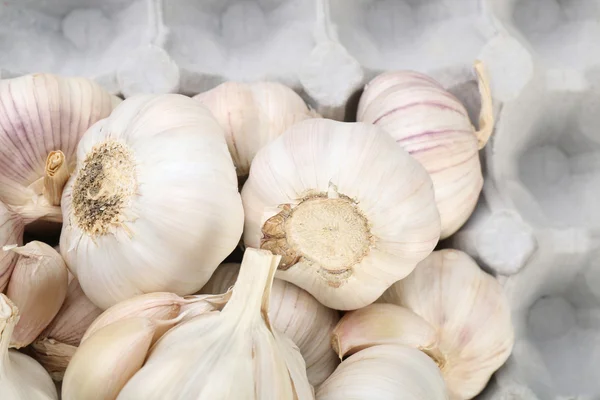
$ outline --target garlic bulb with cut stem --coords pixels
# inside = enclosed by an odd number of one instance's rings
[[[300,96],[291,89],[279,83],[273,82],[258,82],[250,83],[227,82],[194,97],[210,110],[223,128],[228,147],[236,167],[238,176],[246,176],[250,169],[251,162],[258,151],[268,143],[280,135],[295,123],[307,119],[321,117],[308,107]]]
[[[99,307],[105,309],[123,300],[140,294],[164,291],[184,295],[196,292],[203,286],[217,267],[238,244],[243,229],[243,212],[234,166],[226,145],[222,129],[210,113],[200,103],[182,95],[166,94],[133,96],[122,102],[109,117],[93,125],[83,136],[77,149],[77,166],[63,193],[62,207],[65,218],[60,240],[61,252],[70,270],[77,278],[86,296]]]
[[[407,151],[423,165],[430,175],[434,185],[436,200],[441,219],[441,239],[446,238],[458,230],[467,220],[475,208],[483,183],[483,179],[478,150],[484,147],[493,131],[494,119],[489,83],[482,63],[478,61],[474,65],[478,77],[481,100],[481,109],[479,121],[479,130],[475,130],[471,123],[465,107],[456,98],[430,77],[413,71],[399,71],[382,73],[367,84],[359,102],[357,120],[374,124],[383,128]]]
[[[271,294],[269,308],[269,317],[273,327],[291,338],[298,347],[305,361],[308,380],[315,387],[321,384],[335,369],[340,362],[330,345],[330,338],[332,330],[339,320],[339,313],[322,305],[312,296],[307,292],[290,283],[274,278]],[[223,293],[234,284],[239,272],[240,265],[235,263],[229,263],[220,265],[200,293]]]
[[[514,342],[514,334],[508,301],[499,283],[495,278],[481,270],[477,264],[465,253],[455,250],[447,249],[434,252],[417,266],[415,270],[406,278],[396,283],[383,294],[381,301],[399,305],[410,309],[431,324],[438,333],[438,348],[437,361],[442,371],[452,399],[471,399],[482,391],[492,374],[509,358]]]
[[[30,357],[15,350],[9,349],[13,330],[19,319],[19,312],[16,306],[5,295],[0,293],[0,395],[2,399],[29,400],[57,400],[58,396],[54,383],[43,367]]]
[[[144,365],[125,386],[118,396],[118,400],[137,399],[163,399],[170,398],[202,400],[206,399],[257,400],[295,399],[302,400],[314,398],[313,390],[307,380],[304,360],[291,340],[273,328],[268,315],[272,280],[281,257],[264,250],[246,249],[239,274],[233,289],[232,297],[223,310],[200,315],[169,330],[153,347]]]
[[[60,309],[66,297],[68,286],[68,270],[60,254],[50,246],[38,241],[32,241],[21,247],[12,248],[13,252],[18,253],[19,257],[7,288],[7,295],[20,310],[20,318],[13,331],[11,342],[11,347],[20,348],[31,344],[53,319]]]
[[[21,246],[23,242],[24,223],[21,217],[9,209],[0,200],[0,292],[3,292],[7,285],[19,255],[9,249],[3,250],[4,246],[10,246],[14,245]]]
[[[83,78],[67,78],[49,74],[33,74],[11,79],[0,80],[0,145],[0,200],[12,209],[22,215],[27,224],[39,218],[50,221],[62,222],[60,202],[63,187],[75,165],[75,152],[79,141],[84,132],[97,121],[108,116],[120,99],[108,93],[93,81]]]
[[[431,180],[421,165],[411,157],[381,128],[361,123],[346,123],[323,119],[313,119],[298,123],[261,150],[255,158],[247,181],[242,191],[245,213],[244,243],[249,247],[266,249],[283,256],[276,276],[306,290],[324,305],[339,310],[357,309],[372,303],[393,283],[409,274],[419,262],[432,252],[439,238],[440,222],[435,203]]]
[[[316,395],[317,400],[421,400],[447,400],[448,396],[444,381],[435,363],[421,351],[410,347],[398,345],[378,345],[360,351],[344,360],[331,376],[318,388]]]

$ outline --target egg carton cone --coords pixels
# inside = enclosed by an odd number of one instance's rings
[[[485,182],[479,205],[466,225],[446,242],[467,252],[502,283],[511,304],[516,332],[515,349],[507,364],[497,372],[479,398],[485,400],[522,399],[591,399],[600,397],[600,384],[593,361],[600,358],[600,207],[600,81],[600,0],[4,0],[0,5],[0,77],[9,78],[41,71],[92,78],[112,93],[126,97],[140,93],[180,93],[192,95],[209,90],[226,81],[276,80],[293,88],[325,118],[355,121],[357,104],[364,84],[383,71],[410,69],[431,75],[465,104],[476,127],[480,105],[473,64],[480,59],[487,69],[495,104],[496,130],[481,156]]]

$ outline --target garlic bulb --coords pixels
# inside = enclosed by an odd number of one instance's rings
[[[121,103],[109,117],[93,125],[82,137],[77,152],[77,166],[63,193],[62,207],[65,218],[60,241],[61,253],[89,299],[103,309],[139,294],[164,291],[183,295],[193,293],[201,288],[219,264],[237,246],[243,227],[243,211],[234,168],[221,128],[207,110],[196,101],[181,94],[132,96]]]
[[[3,292],[7,285],[19,255],[9,249],[5,250],[3,246],[22,245],[23,241],[24,224],[22,219],[15,213],[10,210],[0,201],[0,292]]]
[[[268,316],[269,299],[272,280],[280,258],[265,251],[246,249],[238,279],[234,285],[231,299],[221,312],[214,312],[201,315],[171,329],[154,346],[145,364],[125,386],[118,396],[118,400],[137,399],[164,399],[168,398],[191,399],[261,399],[313,399],[314,395],[306,377],[305,364],[297,348],[289,338],[273,329]]]
[[[63,187],[75,165],[75,152],[79,139],[88,128],[97,121],[108,116],[113,108],[121,100],[102,89],[99,85],[90,80],[82,78],[65,78],[49,74],[35,74],[0,81],[0,137],[0,200],[23,216],[27,224],[39,218],[51,221],[61,221],[62,217],[59,205]]]
[[[53,381],[43,367],[30,357],[17,351],[9,349],[9,345],[13,330],[19,319],[19,313],[17,308],[5,295],[0,293],[0,392],[2,399],[29,400],[57,400],[58,396]]]
[[[12,335],[11,347],[20,348],[31,344],[53,319],[60,309],[66,297],[68,286],[68,270],[60,254],[50,246],[42,242],[32,241],[21,247],[17,247],[12,249],[19,257],[7,288],[7,295],[19,309],[21,315]]]
[[[426,259],[406,278],[396,283],[385,292],[381,300],[406,307],[422,317],[438,331],[438,361],[448,387],[452,399],[471,399],[483,390],[491,375],[509,358],[514,342],[514,335],[509,306],[500,284],[490,275],[481,270],[475,262],[466,254],[460,251],[448,249],[434,252]]]
[[[431,181],[425,170],[382,130],[376,126],[359,123],[345,123],[322,119],[313,119],[298,123],[261,150],[256,156],[248,179],[242,191],[245,213],[244,241],[247,246],[266,249],[283,256],[276,276],[306,290],[327,307],[342,310],[358,309],[372,303],[393,283],[409,274],[419,262],[431,253],[439,238],[440,222],[434,199]]]
[[[474,66],[478,76],[482,104],[478,132],[474,129],[464,106],[438,83],[428,76],[412,71],[387,72],[378,76],[367,84],[359,103],[357,120],[374,124],[383,128],[407,151],[423,165],[430,175],[434,185],[436,200],[441,219],[441,239],[446,238],[458,230],[467,220],[475,208],[483,182],[478,150],[484,147],[493,130],[493,122],[492,101],[487,77],[480,61]]]
[[[339,363],[339,359],[330,346],[330,338],[332,331],[339,319],[339,313],[322,305],[307,292],[290,283],[278,279],[274,279],[271,291],[269,309],[269,317],[273,327],[290,338],[298,347],[305,361],[308,380],[314,386],[320,385],[335,369]],[[239,272],[240,266],[234,262],[220,265],[200,293],[222,293],[234,284]]]
[[[291,89],[279,83],[271,82],[240,83],[232,82],[226,82],[209,91],[200,94],[194,97],[209,109],[223,128],[228,147],[236,167],[238,176],[246,176],[250,169],[251,162],[258,151],[267,144],[297,122],[307,119],[321,117],[307,106],[302,98]]]
[[[63,379],[64,372],[72,356],[79,345],[84,334],[92,322],[101,314],[102,310],[95,306],[85,295],[76,279],[72,279],[69,284],[65,301],[56,316],[48,326],[36,339],[31,346],[34,358],[44,366],[54,380],[59,381]]]
[[[316,400],[398,400],[441,400],[448,399],[447,391],[441,374],[435,363],[423,353],[413,348],[399,345],[379,345],[362,350],[343,361],[335,371],[318,389],[316,395]]]

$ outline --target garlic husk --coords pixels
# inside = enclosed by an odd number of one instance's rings
[[[491,376],[507,359],[511,353],[514,341],[514,334],[508,301],[501,286],[495,278],[481,270],[477,264],[464,252],[449,249],[432,252],[430,256],[418,265],[411,275],[393,285],[382,296],[381,301],[406,307],[422,317],[434,327],[438,333],[438,363],[442,371],[452,399],[471,399],[483,389]]]
[[[38,338],[31,345],[32,357],[42,365],[54,381],[59,382],[63,380],[64,374],[66,369],[78,347],[57,341],[51,338]]]
[[[7,285],[19,255],[9,249],[3,250],[4,246],[13,246],[11,245],[21,246],[23,242],[24,222],[17,214],[8,209],[5,204],[0,201],[0,292],[3,292]]]
[[[174,398],[255,400],[282,399],[313,399],[314,395],[306,376],[305,364],[297,348],[290,339],[273,329],[268,316],[271,283],[280,258],[267,251],[246,249],[239,276],[234,286],[231,299],[221,312],[212,312],[198,316],[171,329],[153,347],[145,364],[126,385],[118,396],[118,400],[135,399],[159,399]],[[166,370],[165,365],[172,366]]]
[[[58,396],[54,383],[43,367],[30,357],[17,351],[8,348],[14,328],[19,318],[19,312],[16,306],[5,295],[0,293],[0,394],[2,399],[45,400],[57,400]]]
[[[149,318],[135,317],[114,322],[100,329],[81,344],[73,356],[65,372],[62,387],[62,400],[114,400],[127,381],[139,370],[145,359],[155,333],[156,326]]]
[[[60,254],[50,246],[42,242],[32,241],[21,247],[15,247],[11,250],[19,255],[18,259],[7,288],[7,295],[20,310],[20,318],[14,329],[11,342],[11,347],[20,348],[31,344],[48,325],[58,313],[66,297],[68,286],[68,270]]]
[[[335,369],[340,362],[330,345],[330,337],[333,329],[339,321],[339,313],[322,305],[312,296],[307,292],[290,283],[276,278],[272,284],[269,307],[269,318],[274,328],[289,337],[298,347],[305,361],[308,380],[315,387],[321,384]],[[241,265],[234,263],[227,263],[221,265],[203,288],[200,293],[222,293],[235,284]]]
[[[227,144],[235,165],[238,176],[244,176],[248,174],[252,160],[259,150],[294,124],[302,120],[321,117],[317,113],[309,108],[298,94],[284,85],[274,82],[260,82],[250,83],[226,82],[208,91],[193,97],[210,110],[224,130]]]
[[[245,214],[244,244],[249,247],[266,249],[283,256],[277,276],[306,290],[325,306],[340,310],[358,309],[372,303],[393,283],[409,274],[419,262],[431,253],[439,238],[440,222],[430,178],[421,165],[411,157],[381,128],[361,123],[346,123],[323,119],[313,119],[298,123],[261,150],[254,159],[249,177],[242,191]]]
[[[335,352],[342,358],[372,346],[388,344],[403,345],[416,348],[429,354],[437,349],[437,332],[428,322],[408,309],[391,304],[372,304],[364,308],[346,313],[332,332],[331,344]]]
[[[83,136],[77,149],[77,166],[63,193],[62,208],[65,217],[60,242],[61,252],[70,270],[77,278],[86,296],[99,307],[105,309],[123,300],[143,293],[168,292],[185,295],[199,291],[217,267],[238,244],[243,226],[243,211],[234,167],[221,128],[212,115],[198,102],[181,94],[132,96],[121,103],[108,117],[92,126]]]
[[[447,238],[459,229],[473,212],[483,185],[483,180],[478,150],[484,147],[493,130],[494,118],[492,110],[492,103],[487,76],[481,62],[476,62],[475,67],[478,76],[482,104],[478,131],[472,126],[467,111],[460,101],[447,91],[438,83],[426,75],[411,71],[386,72],[378,76],[367,84],[359,102],[357,120],[374,124],[383,128],[407,151],[422,164],[430,175],[434,185],[436,200],[441,219],[441,239]]]
[[[83,78],[69,78],[48,74],[33,74],[11,79],[0,80],[0,103],[4,104],[0,111],[0,142],[4,144],[0,149],[0,200],[22,215],[27,224],[39,218],[59,222],[63,219],[60,208],[56,203],[66,179],[75,166],[75,153],[78,142],[85,131],[97,121],[108,116],[120,99],[103,90],[96,82]]]
[[[398,400],[442,400],[449,399],[444,381],[435,363],[426,355],[420,351],[411,347],[398,345],[378,345],[360,351],[344,360],[331,376],[317,389],[316,400]]]

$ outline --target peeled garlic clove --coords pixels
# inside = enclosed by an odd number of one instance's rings
[[[482,104],[478,132],[474,129],[464,106],[438,83],[426,75],[411,71],[386,72],[378,76],[367,84],[359,102],[357,120],[377,125],[384,129],[407,151],[425,167],[433,182],[436,200],[441,219],[441,239],[446,238],[458,230],[467,220],[475,208],[483,182],[478,150],[484,147],[492,132],[494,120],[488,80],[481,63],[477,61],[475,68],[478,75]]]
[[[133,96],[125,100],[105,119],[92,126],[82,137],[77,150],[77,166],[63,193],[62,207],[65,218],[60,239],[61,253],[72,273],[76,275],[86,296],[99,307],[105,309],[121,301],[144,293],[167,292],[185,295],[198,291],[210,277],[216,268],[238,244],[243,229],[243,211],[234,167],[225,142],[223,131],[212,115],[200,103],[182,95],[166,94]]]
[[[85,131],[97,121],[108,116],[113,108],[120,100],[102,89],[97,83],[84,78],[65,78],[49,74],[34,74],[0,81],[0,102],[3,106],[0,110],[0,142],[4,144],[0,154],[0,188],[0,200],[23,216],[27,224],[39,218],[46,220],[60,222],[62,218],[59,204],[62,187],[75,165],[75,151],[79,140]]]
[[[238,176],[247,176],[254,157],[259,150],[294,124],[305,119],[321,117],[309,108],[298,94],[291,89],[279,83],[273,82],[262,82],[248,83],[226,82],[208,91],[193,97],[209,109],[223,128],[228,147],[234,161]]]
[[[430,254],[438,241],[440,224],[430,179],[423,167],[398,146],[385,131],[375,126],[359,123],[345,123],[322,119],[313,119],[298,123],[261,150],[254,159],[250,175],[242,191],[245,215],[244,243],[249,247],[267,249],[283,257],[277,276],[306,290],[327,307],[342,310],[358,309],[372,303],[393,283],[409,274],[420,261]]]
[[[54,400],[58,399],[56,388],[52,380],[44,368],[29,356],[9,348],[13,330],[19,319],[19,312],[16,306],[5,295],[0,293],[0,394],[3,399]]]
[[[13,248],[12,251],[20,255],[8,285],[7,295],[20,310],[21,315],[12,335],[11,347],[19,348],[29,345],[41,333],[57,314],[66,297],[68,286],[68,270],[61,256],[50,246],[42,242],[34,241],[21,247]]]
[[[449,399],[444,381],[435,363],[426,355],[420,351],[410,347],[398,345],[378,345],[360,351],[343,361],[335,371],[318,389],[316,395],[316,400],[370,400],[374,399],[383,400],[393,400],[397,399],[408,400],[442,400]]]
[[[81,344],[73,356],[64,376],[62,388],[62,400],[112,400],[116,399],[120,391],[127,382],[142,366],[152,342],[156,327],[154,323],[146,318],[135,317],[115,322],[100,329]]]
[[[271,290],[269,309],[269,318],[274,328],[287,336],[298,346],[306,364],[306,371],[309,382],[314,386],[320,385],[335,369],[340,362],[330,345],[330,339],[333,328],[339,320],[339,313],[322,305],[312,296],[307,292],[290,283],[275,278]],[[235,263],[228,263],[220,265],[200,293],[222,293],[234,285],[239,273],[240,265]]]
[[[508,301],[500,285],[495,278],[481,270],[477,264],[466,254],[460,251],[448,249],[434,252],[427,258],[406,278],[396,283],[385,292],[380,300],[406,307],[422,317],[437,330],[441,357],[438,361],[451,395],[452,399],[471,399],[483,390],[490,377],[507,359],[511,353],[514,341],[514,334]]]
[[[306,377],[305,364],[297,348],[289,338],[273,329],[268,314],[271,286],[280,257],[266,251],[246,249],[238,278],[234,286],[231,299],[221,312],[216,311],[198,316],[169,330],[154,346],[145,364],[126,385],[118,396],[119,400],[136,399],[157,399],[176,398],[185,399],[281,399],[313,399],[314,395]]]
[[[0,292],[3,292],[7,285],[15,265],[19,255],[9,249],[4,250],[4,246],[18,246],[22,245],[23,240],[24,224],[23,220],[15,213],[8,209],[5,204],[0,201]]]
[[[408,309],[391,304],[372,304],[364,308],[346,313],[333,331],[331,341],[333,349],[341,358],[345,356],[375,345],[391,344],[402,345],[413,347],[425,352],[429,352],[437,348],[437,333],[433,327],[423,319]]]

